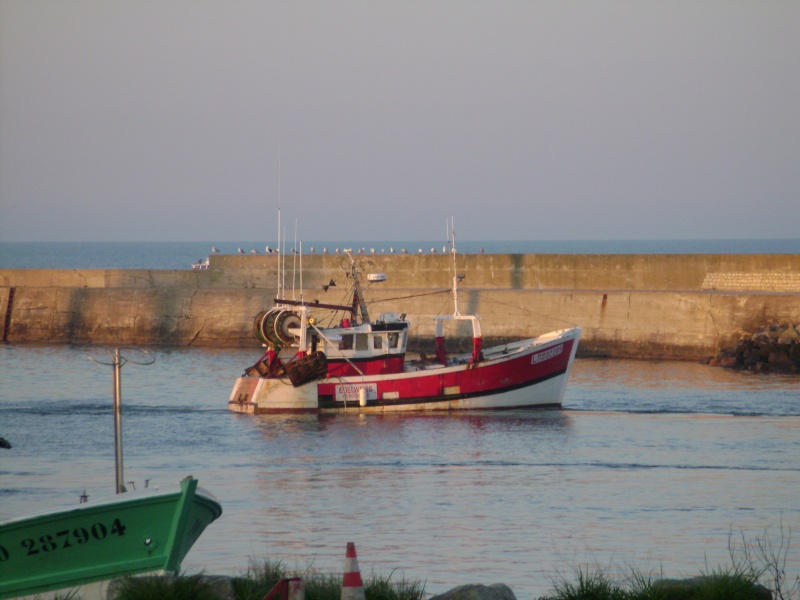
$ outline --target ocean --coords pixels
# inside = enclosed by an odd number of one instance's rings
[[[286,567],[341,573],[348,541],[356,544],[362,576],[376,575],[423,582],[429,595],[466,583],[507,583],[521,600],[547,594],[558,577],[572,578],[576,568],[601,570],[623,578],[634,568],[671,577],[694,575],[729,563],[729,543],[793,533],[785,570],[792,577],[800,572],[800,381],[796,377],[738,373],[691,363],[577,359],[561,410],[525,410],[444,415],[306,415],[250,416],[229,412],[226,405],[235,377],[258,358],[252,350],[154,349],[155,363],[122,367],[122,391],[125,479],[137,486],[171,484],[190,474],[222,501],[224,515],[207,529],[184,562],[184,573],[242,574],[252,562],[279,561]],[[115,483],[111,368],[90,361],[81,348],[0,345],[0,432],[14,447],[0,452],[0,520],[78,501],[82,491],[95,499],[113,493]]]
[[[251,562],[274,561],[290,569],[342,572],[347,541],[356,544],[362,576],[376,575],[422,582],[429,596],[466,583],[507,583],[520,600],[544,596],[561,576],[574,581],[575,569],[602,570],[623,579],[636,570],[671,577],[691,576],[728,564],[743,540],[768,539],[777,544],[791,531],[785,569],[789,582],[800,573],[800,378],[790,375],[739,373],[689,362],[580,359],[575,363],[562,409],[468,413],[447,415],[297,415],[249,416],[229,412],[226,404],[236,376],[259,358],[257,349],[152,348],[155,362],[147,367],[129,363],[121,369],[125,478],[137,486],[171,484],[190,474],[222,501],[224,515],[207,529],[184,562],[184,573],[242,574]],[[0,520],[77,502],[84,491],[94,500],[113,493],[115,483],[111,368],[87,359],[106,356],[100,347],[0,345],[0,433],[14,448],[0,451]],[[0,244],[1,266],[71,268],[182,268],[208,253],[211,243],[177,244]],[[797,241],[762,245],[758,252],[798,252]],[[540,246],[506,242],[505,251],[539,251]],[[628,251],[656,251],[658,244],[627,244]],[[696,243],[705,253],[720,242]],[[741,242],[739,252],[759,244]],[[484,241],[485,251],[500,251]]]
[[[214,242],[209,241],[187,242],[0,242],[0,268],[94,269],[117,268],[158,269],[185,269],[209,256],[215,247],[221,254],[236,254],[240,248],[244,253],[265,253],[267,247],[275,248],[275,242],[264,241]],[[616,254],[800,254],[800,238],[793,239],[715,240],[639,240],[519,241],[457,241],[458,253],[471,253]],[[321,253],[326,249],[330,253],[347,248],[368,253],[399,253],[404,249],[410,253],[430,253],[433,248],[440,253],[447,243],[430,241],[398,241],[302,242],[302,253]],[[287,253],[295,244],[284,244],[284,249]]]

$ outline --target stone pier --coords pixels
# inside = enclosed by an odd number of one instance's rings
[[[742,335],[768,323],[800,323],[800,255],[604,255],[482,254],[457,256],[457,272],[465,274],[458,293],[460,312],[480,314],[486,343],[518,339],[577,324],[585,329],[578,355],[641,358],[698,359],[735,344]],[[274,255],[212,255],[207,270],[48,270],[0,269],[0,326],[6,343],[103,344],[242,347],[259,347],[252,328],[255,315],[272,304],[278,289],[278,258]],[[452,312],[452,258],[446,255],[366,255],[355,255],[364,273],[381,272],[388,276],[386,282],[365,285],[371,314],[402,312],[412,321],[412,336],[429,343],[434,332],[433,314]],[[350,282],[348,260],[344,255],[303,255],[301,272],[292,268],[296,261],[288,260],[283,278],[286,297],[330,304],[344,302]],[[468,336],[466,331],[455,331],[455,336]]]

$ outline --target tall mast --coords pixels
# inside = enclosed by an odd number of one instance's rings
[[[362,323],[366,323],[370,322],[368,311],[361,288],[356,262],[353,258],[350,250],[347,250],[347,254],[351,261],[351,271],[354,282],[354,288],[353,309],[355,312],[355,306],[357,303],[361,314]]]
[[[277,299],[283,299],[283,283],[282,279],[283,275],[283,271],[282,262],[284,261],[283,254],[283,249],[281,245],[281,184],[282,166],[281,157],[279,154],[278,190],[278,198],[279,202],[278,213],[278,236],[277,240],[278,260],[278,278]]]
[[[456,261],[456,255],[455,234],[453,217],[451,217],[451,224],[450,231],[452,242],[450,253],[452,257],[453,279],[452,278],[453,286],[454,308],[454,315],[459,316],[460,314],[458,306],[458,277]]]
[[[277,239],[278,261],[278,268],[277,277],[278,281],[277,294],[277,299],[282,299],[282,272],[281,263],[282,259],[281,236],[281,215],[280,202],[279,200],[278,217],[278,232]],[[279,177],[279,197],[280,195],[280,175]]]

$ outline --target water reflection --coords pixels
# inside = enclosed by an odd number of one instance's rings
[[[123,417],[126,479],[167,485],[191,473],[223,501],[224,513],[191,551],[183,567],[213,573],[240,573],[251,559],[281,561],[289,567],[341,570],[346,541],[356,541],[362,570],[424,580],[429,593],[439,593],[463,583],[507,582],[520,599],[547,593],[552,576],[580,565],[657,567],[670,576],[697,573],[706,564],[725,563],[730,527],[757,534],[782,522],[796,531],[800,528],[800,435],[798,381],[737,374],[695,364],[594,360],[577,360],[563,410],[403,415],[238,415],[225,408],[232,380],[251,356],[249,351],[158,350],[156,363],[146,368],[126,367],[123,386]],[[0,434],[15,445],[0,455],[0,519],[77,501],[83,488],[94,498],[114,492],[111,384],[107,370],[94,368],[78,349],[0,347]],[[787,573],[800,571],[800,558],[796,552],[789,557]]]

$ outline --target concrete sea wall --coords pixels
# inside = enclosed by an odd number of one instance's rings
[[[461,313],[479,313],[487,343],[523,338],[576,324],[584,328],[579,355],[586,356],[693,359],[714,354],[766,323],[800,323],[800,255],[458,255],[457,271],[465,276],[458,295]],[[238,347],[259,345],[253,334],[253,319],[259,311],[270,306],[277,293],[279,268],[277,255],[213,255],[208,270],[161,271],[143,270],[0,270],[0,324],[3,340],[9,343],[184,345]],[[412,335],[431,342],[434,314],[452,312],[451,284],[452,258],[446,255],[357,255],[361,271],[386,273],[387,282],[367,285],[370,313],[403,312],[412,322]],[[287,256],[282,280],[288,297],[314,302],[341,304],[350,285],[346,256],[316,254],[301,257]],[[462,328],[452,334],[469,336]]]

